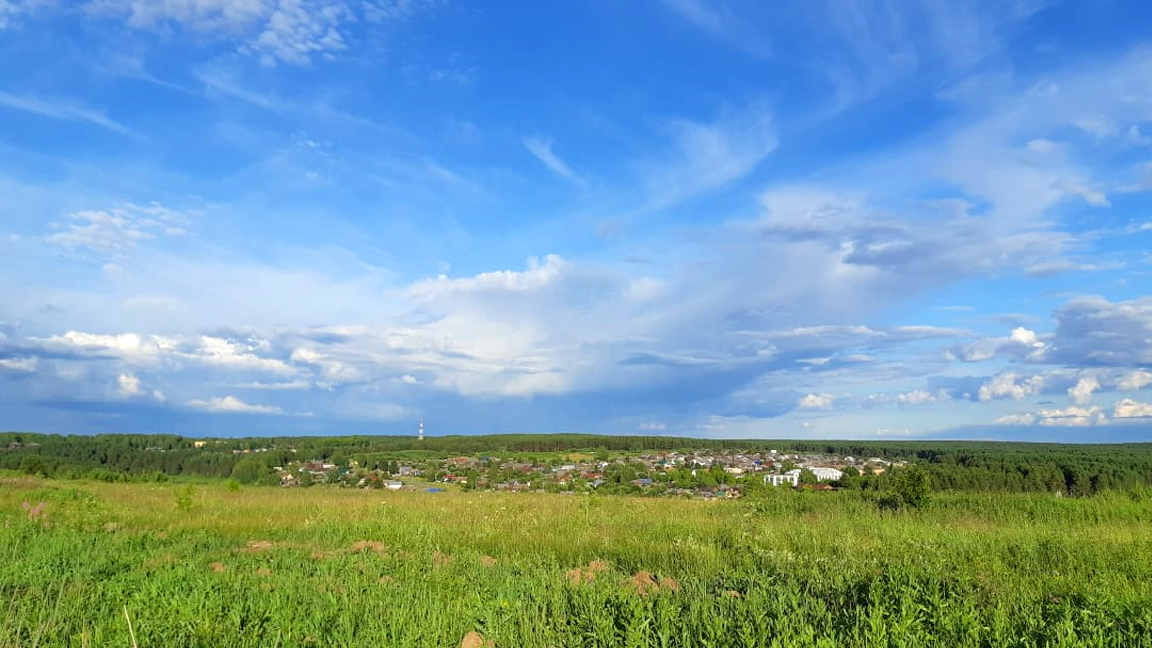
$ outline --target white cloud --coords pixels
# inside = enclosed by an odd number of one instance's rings
[[[36,370],[38,365],[38,358],[34,357],[13,357],[11,358],[0,358],[0,368],[21,372],[32,372]],[[4,339],[0,336],[0,340]]]
[[[994,424],[1003,425],[1033,425],[1036,420],[1036,416],[1031,413],[1024,413],[1020,414],[1012,414],[999,417],[994,422]]]
[[[410,294],[418,298],[434,298],[458,293],[496,291],[523,291],[539,289],[548,286],[558,279],[572,265],[559,256],[550,254],[546,256],[542,264],[536,257],[529,258],[526,271],[515,271],[507,270],[482,273],[474,277],[451,279],[444,275],[416,282],[409,289]]]
[[[835,396],[830,394],[813,394],[804,395],[798,402],[799,409],[816,410],[828,410],[832,409],[835,400]]]
[[[300,347],[293,351],[290,358],[292,362],[310,365],[319,369],[323,380],[334,383],[348,383],[361,381],[365,379],[365,375],[357,368],[345,362],[328,357],[310,348]]]
[[[1141,370],[1135,370],[1122,377],[1117,383],[1117,388],[1123,391],[1136,391],[1147,385],[1152,384],[1152,372]]]
[[[660,422],[643,422],[638,426],[640,431],[665,431],[667,428],[667,424]]]
[[[355,16],[348,6],[339,2],[318,2],[306,0],[279,0],[261,31],[246,47],[259,55],[264,64],[272,65],[279,61],[292,64],[301,65],[309,63],[314,55],[330,56],[347,48],[342,29],[345,23],[355,21]]]
[[[205,335],[199,337],[198,346],[189,353],[180,355],[211,365],[238,370],[246,370],[279,374],[292,374],[297,371],[280,359],[263,357],[254,353],[263,346],[258,342],[227,339],[219,337]]]
[[[266,343],[252,339],[228,339],[209,335],[172,337],[155,335],[143,337],[134,333],[111,335],[69,331],[65,334],[44,339],[30,338],[30,341],[48,350],[77,352],[94,356],[117,358],[131,365],[164,365],[182,367],[192,364],[242,371],[278,374],[293,374],[297,371],[280,359],[260,356],[257,352],[266,348]]]
[[[945,401],[950,399],[949,393],[945,390],[941,389],[934,392],[930,392],[923,390],[915,390],[910,392],[898,394],[896,397],[896,403],[907,405],[920,405]]]
[[[134,396],[141,393],[140,382],[138,377],[127,374],[121,374],[118,378],[118,383],[119,391],[122,395],[129,396]]]
[[[1038,375],[1026,378],[1013,372],[1006,372],[997,375],[979,388],[978,393],[979,400],[984,401],[1002,398],[1011,398],[1018,401],[1032,395],[1038,394],[1043,386],[1045,377]]]
[[[1073,406],[1065,409],[1040,410],[1036,415],[1038,423],[1043,426],[1064,426],[1073,427],[1103,425],[1108,422],[1106,413],[1098,405],[1085,408]]]
[[[167,339],[156,337],[145,339],[134,333],[127,333],[115,335],[93,334],[77,331],[69,331],[62,335],[53,336],[45,340],[39,340],[46,347],[64,350],[74,350],[91,353],[118,356],[125,359],[142,361],[156,357],[167,344]]]
[[[1087,404],[1091,399],[1093,392],[1100,388],[1100,382],[1093,376],[1081,377],[1074,386],[1068,389],[1068,394],[1074,403],[1081,405]]]
[[[69,249],[86,249],[109,257],[119,257],[138,246],[141,241],[161,236],[178,237],[184,234],[183,225],[188,222],[188,215],[166,208],[156,202],[145,206],[129,204],[106,210],[81,211],[70,214],[68,222],[52,224],[58,231],[45,237],[47,242]],[[105,273],[117,274],[123,270],[118,264],[109,263],[104,266]]]
[[[1114,407],[1113,417],[1118,419],[1137,418],[1152,418],[1152,404],[1139,402],[1129,399],[1124,399],[1117,402]]]
[[[70,100],[22,95],[14,95],[0,90],[0,106],[61,120],[89,123],[122,135],[134,136],[132,132],[124,126],[108,117],[101,112]],[[0,21],[4,20],[2,8],[4,0],[0,0]]]
[[[159,402],[164,402],[166,398],[162,391],[156,390],[149,392],[144,389],[139,378],[130,374],[120,374],[117,379],[118,395],[127,398],[147,397]]]
[[[547,167],[556,174],[576,183],[581,183],[582,179],[562,160],[552,150],[553,142],[551,138],[526,137],[521,140],[529,152]]]
[[[126,18],[129,25],[141,30],[169,30],[176,25],[199,34],[240,41],[239,52],[255,55],[264,63],[270,65],[282,62],[297,65],[306,65],[317,57],[330,58],[348,49],[348,28],[360,19],[360,11],[371,20],[401,19],[410,15],[411,11],[393,11],[370,4],[335,0],[94,0],[86,7],[93,15]],[[392,4],[415,6],[420,3],[404,2]]]
[[[223,397],[217,397],[206,400],[196,399],[188,401],[187,405],[192,408],[214,413],[261,414],[279,415],[284,413],[279,406],[258,405],[245,403],[235,396],[228,395]]]
[[[274,382],[267,382],[255,381],[242,384],[234,385],[234,387],[248,389],[274,391],[299,391],[312,389],[315,386],[310,382],[306,380],[290,380],[292,381]]]

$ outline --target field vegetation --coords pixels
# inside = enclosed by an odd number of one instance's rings
[[[1050,494],[932,493],[916,507],[884,508],[881,495],[858,491],[816,492],[765,489],[730,502],[612,496],[356,490],[322,486],[306,489],[243,486],[224,482],[116,483],[53,480],[12,474],[0,482],[0,646],[357,646],[667,646],[1152,646],[1152,502],[1138,490],[1070,498]]]

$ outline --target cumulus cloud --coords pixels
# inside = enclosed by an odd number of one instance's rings
[[[994,423],[1000,425],[1021,425],[1025,426],[1034,424],[1036,420],[1036,416],[1031,413],[1023,413],[1021,414],[1009,414],[995,419]]]
[[[279,374],[291,374],[298,371],[279,358],[265,357],[259,354],[269,348],[267,342],[255,338],[233,339],[209,335],[175,337],[158,335],[142,336],[133,332],[114,335],[69,331],[64,334],[43,339],[29,338],[34,347],[49,352],[78,354],[85,356],[118,359],[130,365],[166,365],[174,368],[194,364],[240,371]]]
[[[1036,332],[1024,327],[1015,327],[1008,337],[990,337],[982,338],[968,344],[951,347],[947,352],[947,356],[967,362],[980,362],[994,359],[1001,356],[1034,362],[1043,362],[1049,346]]]
[[[334,359],[326,356],[313,349],[302,347],[294,350],[290,357],[291,361],[302,364],[311,365],[319,370],[323,380],[334,383],[348,383],[361,381],[365,379],[365,375],[357,368],[343,361]]]
[[[1100,388],[1100,382],[1093,376],[1087,376],[1079,379],[1075,385],[1068,389],[1068,394],[1074,403],[1081,405],[1087,404],[1091,399],[1093,392]]]
[[[1107,415],[1100,406],[1082,407],[1073,406],[1065,409],[1057,409],[1041,410],[1036,413],[1037,424],[1045,426],[1064,426],[1075,427],[1101,425],[1108,423]]]
[[[945,390],[941,389],[934,392],[930,392],[922,390],[916,390],[909,392],[898,394],[896,397],[896,403],[907,405],[920,405],[945,401],[950,399],[950,394]]]
[[[121,374],[118,378],[118,384],[120,393],[126,396],[133,396],[141,393],[139,378],[128,374]]]
[[[166,400],[164,394],[159,390],[153,390],[149,391],[143,388],[142,384],[139,378],[135,375],[122,373],[118,376],[117,381],[118,392],[119,396],[126,398],[150,398],[158,402],[162,402]]]
[[[817,394],[813,393],[806,395],[799,399],[798,404],[799,409],[814,410],[831,410],[836,399],[834,395],[828,394]]]
[[[1136,391],[1147,385],[1152,384],[1152,372],[1141,370],[1135,370],[1122,377],[1117,383],[1117,388],[1124,391]]]
[[[917,406],[948,401],[952,399],[952,395],[948,389],[941,388],[934,391],[919,389],[895,394],[881,393],[874,393],[865,397],[862,402],[865,407],[878,406],[889,404],[895,404],[903,406]]]
[[[1104,425],[1108,424],[1109,420],[1106,412],[1099,406],[1082,407],[1073,406],[1063,409],[1043,409],[1039,411],[1005,415],[996,419],[993,423],[1001,425],[1019,425],[1023,426],[1036,425],[1051,427],[1083,427]]]
[[[38,358],[34,357],[13,357],[11,358],[0,358],[0,368],[17,372],[31,372],[35,371],[38,365]]]
[[[195,399],[188,401],[188,407],[212,413],[256,414],[279,415],[284,413],[281,407],[246,403],[235,396],[229,395],[222,397],[216,397],[205,400]]]
[[[1044,377],[1039,375],[1025,377],[1012,372],[1004,372],[995,376],[979,388],[978,397],[980,401],[987,401],[995,399],[1008,398],[1019,401],[1029,396],[1039,393],[1044,384]]]
[[[525,271],[514,271],[510,270],[487,272],[471,277],[454,279],[441,275],[433,279],[418,281],[410,287],[409,291],[415,298],[434,298],[456,293],[490,291],[522,291],[542,288],[554,282],[567,270],[571,268],[571,264],[556,254],[548,254],[542,262],[536,257],[529,258]]]
[[[1152,418],[1152,404],[1139,402],[1129,399],[1124,399],[1117,402],[1114,406],[1113,417],[1117,419]]]

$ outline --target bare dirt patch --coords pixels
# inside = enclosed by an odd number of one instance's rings
[[[446,566],[452,563],[454,560],[453,556],[437,551],[433,551],[432,558],[434,566]]]
[[[371,551],[381,555],[387,555],[387,550],[388,548],[384,543],[376,541],[368,541],[359,541],[352,544],[349,549],[350,552],[354,553]]]
[[[257,568],[256,573],[261,576],[270,576],[274,573],[270,569],[261,567],[263,568]]]
[[[597,574],[608,569],[608,564],[599,560],[593,560],[585,567],[580,567],[568,570],[565,574],[566,579],[573,585],[587,584],[595,581]]]
[[[668,577],[658,577],[646,571],[638,571],[628,582],[628,586],[641,596],[645,596],[656,593],[662,590],[675,591],[679,591],[680,587],[678,583],[675,579]]]
[[[493,641],[484,639],[478,632],[473,631],[466,634],[462,639],[460,644],[460,648],[491,648],[495,645]]]
[[[220,573],[225,572],[226,568],[222,563],[218,562],[209,563],[209,567],[213,572]]]
[[[485,555],[480,558],[480,562],[483,566],[488,567],[496,565],[499,561],[497,559],[490,556]]]
[[[263,540],[249,540],[244,547],[240,549],[241,552],[248,553],[257,553],[270,550],[277,546],[275,542]]]

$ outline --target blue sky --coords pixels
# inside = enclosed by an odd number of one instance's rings
[[[563,3],[467,3],[448,0],[0,0],[0,428],[69,432],[168,431],[186,434],[412,433],[422,415],[431,433],[588,431],[726,437],[1152,440],[1152,21],[1143,2],[986,2],[846,0],[786,3],[705,0]]]

